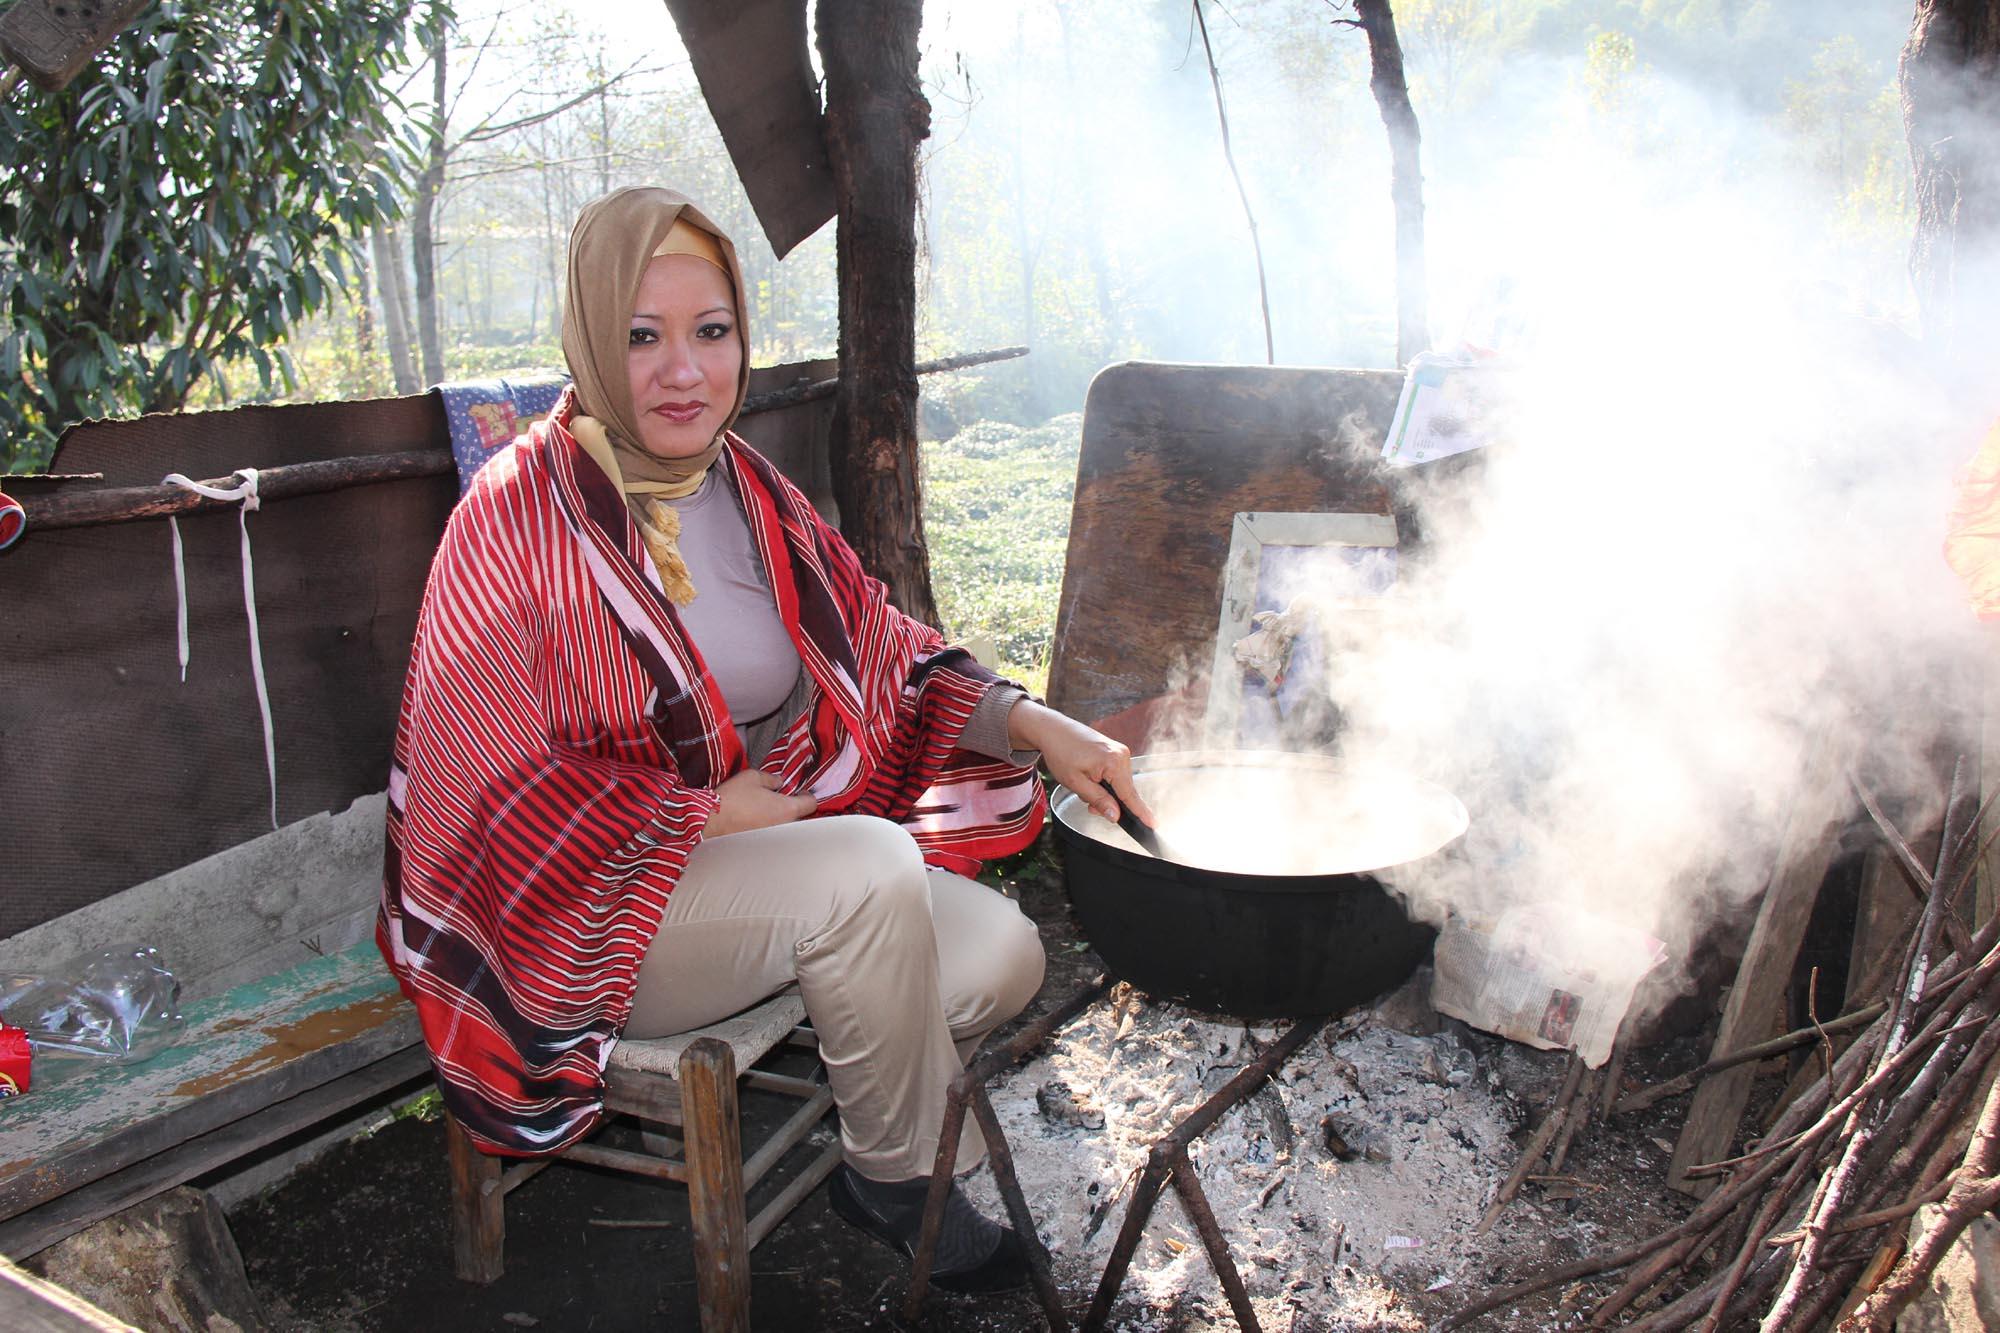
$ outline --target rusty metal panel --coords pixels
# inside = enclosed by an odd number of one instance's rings
[[[759,412],[742,418],[734,429],[804,492],[824,518],[837,523],[830,470],[830,438],[835,399],[828,397],[784,408]],[[786,389],[802,382],[815,383],[832,379],[838,374],[838,361],[832,358],[751,370],[748,392],[753,395]]]
[[[269,798],[245,617],[237,513],[227,510],[183,517],[191,656],[185,683],[178,673],[170,530],[159,520],[29,533],[0,556],[0,907],[2,938],[270,831]],[[275,728],[279,823],[287,825],[383,789],[414,628],[431,559],[458,491],[450,474],[277,501],[249,516],[259,628]],[[170,471],[202,480],[249,468],[448,446],[447,424],[437,395],[241,409],[81,424],[64,435],[50,471],[103,474],[104,488],[157,484]],[[826,441],[832,398],[745,418],[741,431],[827,513],[833,508]],[[753,370],[753,392],[831,377],[832,361]]]
[[[1259,511],[1393,513],[1398,509],[1394,475],[1378,458],[1403,377],[1396,371],[1124,362],[1100,372],[1087,395],[1076,490],[1051,663],[1049,698],[1053,706],[1135,744],[1146,736],[1152,709],[1189,673],[1199,678],[1213,653],[1234,514]]]
[[[161,520],[28,534],[0,556],[0,865],[0,935],[8,935],[270,830],[262,737],[251,673],[235,512],[183,517],[192,661],[183,684],[176,661],[174,583],[169,529]],[[276,732],[279,819],[286,824],[382,789],[409,647],[430,559],[456,494],[455,479],[446,474],[276,502],[249,516],[261,639]],[[153,484],[170,471],[207,479],[234,469],[446,445],[444,418],[434,394],[406,398],[158,416],[80,425],[65,435],[51,470],[104,473],[106,486]]]
[[[781,258],[836,214],[837,198],[821,131],[821,107],[808,47],[806,0],[750,0],[720,5],[706,0],[667,0],[667,6],[690,56],[697,79],[749,199],[776,255]]]

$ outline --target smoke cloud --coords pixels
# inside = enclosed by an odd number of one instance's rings
[[[1950,748],[1977,702],[1979,635],[1941,552],[1953,473],[1973,451],[1989,408],[1922,349],[1903,266],[1909,223],[1834,215],[1828,189],[1776,118],[1717,87],[1637,65],[1614,87],[1580,61],[1529,61],[1429,129],[1431,264],[1438,345],[1497,347],[1510,384],[1495,443],[1473,469],[1432,465],[1409,474],[1426,540],[1404,556],[1382,613],[1339,622],[1323,683],[1344,760],[1422,774],[1460,795],[1473,825],[1424,911],[1490,918],[1509,906],[1548,902],[1658,935],[1684,967],[1708,923],[1743,912],[1771,875],[1779,838],[1812,762],[1865,778],[1913,833],[1934,817]],[[1301,292],[1389,311],[1386,185],[1372,229],[1339,230],[1360,206],[1343,196],[1336,213],[1300,205],[1296,177],[1275,181],[1251,150],[1250,193],[1272,207],[1258,219],[1277,284],[1281,359],[1341,363],[1318,353],[1357,342],[1354,322],[1330,309],[1317,347],[1302,337]],[[1279,89],[1267,85],[1235,107],[1239,148],[1281,112]],[[1197,747],[1205,740],[1194,723],[1155,734],[1150,749]],[[1202,300],[1239,275],[1235,257],[1207,265]]]
[[[1636,154],[1629,140],[1575,122],[1485,210],[1479,270],[1504,292],[1511,387],[1497,442],[1472,477],[1417,486],[1428,548],[1404,573],[1375,639],[1333,662],[1326,686],[1344,721],[1343,753],[1424,773],[1460,794],[1474,814],[1464,854],[1440,892],[1451,910],[1478,919],[1510,905],[1551,901],[1658,934],[1683,961],[1706,922],[1742,907],[1770,877],[1779,836],[1815,757],[1837,775],[1855,769],[1919,824],[1938,793],[1936,746],[1964,724],[1978,645],[1961,587],[1940,558],[1952,473],[1971,450],[1977,420],[1909,334],[1855,309],[1797,181],[1782,173],[1719,179],[1703,156],[1749,132],[1690,91],[1656,79],[1654,117],[1681,132]]]

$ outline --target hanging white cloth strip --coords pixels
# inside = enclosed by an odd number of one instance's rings
[[[258,471],[253,468],[236,469],[234,475],[243,479],[239,486],[223,489],[202,484],[177,473],[165,476],[163,484],[176,485],[214,500],[240,503],[239,524],[241,531],[241,569],[253,678],[260,712],[270,795],[270,818],[273,829],[278,828],[275,763],[274,728],[261,652],[250,540],[247,525],[247,513],[259,508]],[[175,518],[171,517],[177,608],[178,657],[183,684],[190,656],[182,538]]]

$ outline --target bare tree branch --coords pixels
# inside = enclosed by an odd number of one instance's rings
[[[1200,0],[1192,0],[1194,19],[1199,29],[1211,77],[1219,119],[1224,156],[1236,185],[1249,228],[1257,271],[1268,364],[1275,364],[1274,342],[1265,270],[1255,217],[1234,157],[1219,75]]]
[[[641,62],[636,60],[626,69],[579,92],[552,108],[497,125],[484,120],[463,134],[452,146],[452,151],[467,144],[489,141],[514,131],[543,123],[606,91],[631,75],[661,72],[662,67],[641,68]]]

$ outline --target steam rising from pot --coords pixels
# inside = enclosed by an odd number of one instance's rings
[[[1473,814],[1461,867],[1426,911],[1490,918],[1512,905],[1552,901],[1659,935],[1683,961],[1706,923],[1740,909],[1770,877],[1778,838],[1816,749],[1837,775],[1856,769],[1913,829],[1929,819],[1940,736],[1977,734],[1962,725],[1978,646],[1961,587],[1940,558],[1952,476],[1985,425],[1906,333],[1843,308],[1798,232],[1799,209],[1780,181],[1700,183],[1584,135],[1521,180],[1518,198],[1543,201],[1512,228],[1496,216],[1491,248],[1514,272],[1506,357],[1514,376],[1502,440],[1457,481],[1409,475],[1426,541],[1405,554],[1380,614],[1339,617],[1322,689],[1341,721],[1339,751],[1348,761],[1418,771],[1462,797]],[[1194,729],[1152,738],[1151,748],[1189,745]]]

